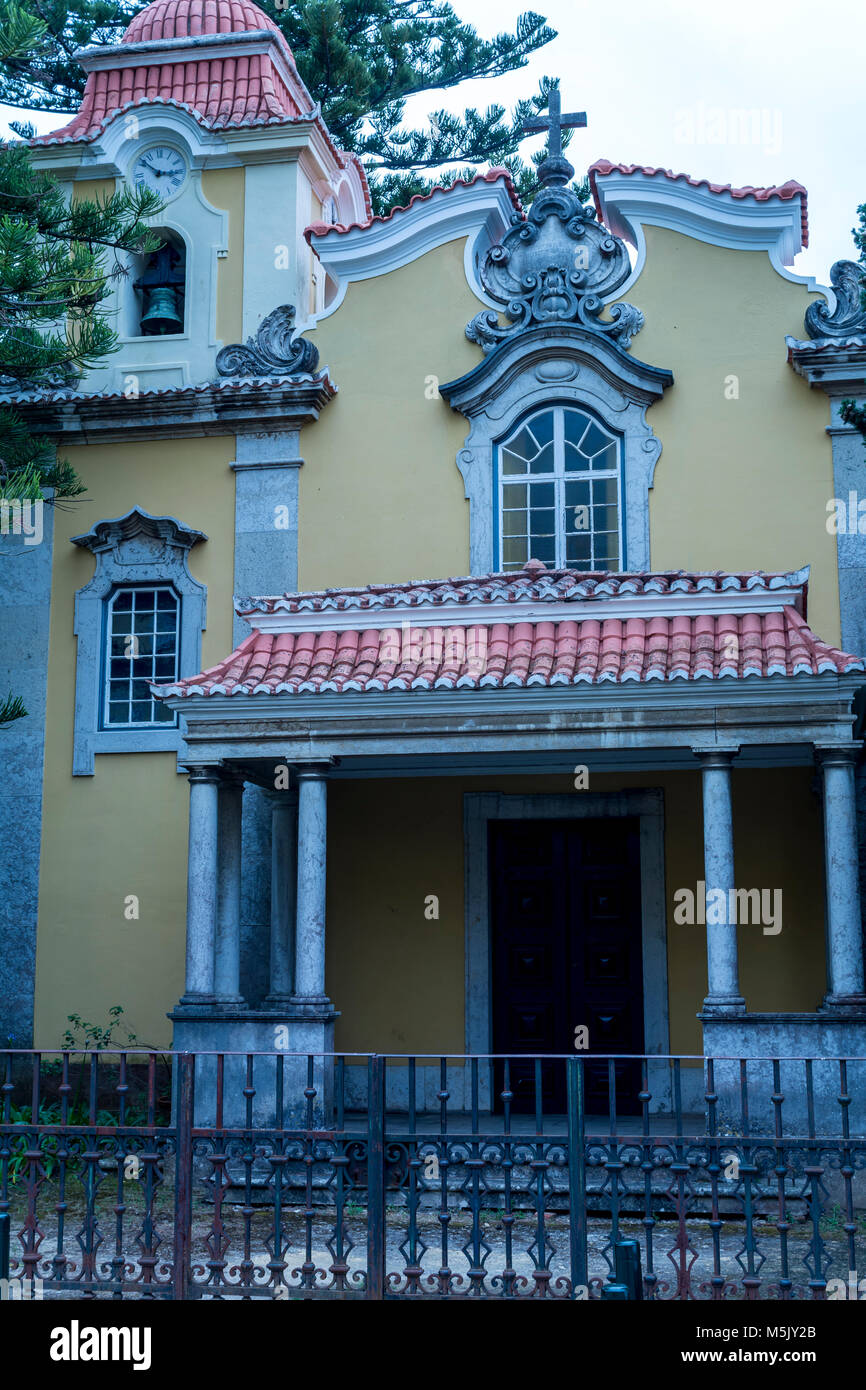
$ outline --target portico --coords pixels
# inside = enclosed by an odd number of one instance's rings
[[[335,1012],[325,975],[326,891],[342,874],[327,828],[329,786],[348,781],[409,778],[423,804],[425,778],[458,778],[483,789],[485,779],[555,777],[561,791],[525,797],[520,816],[587,817],[623,813],[664,817],[664,796],[658,791],[629,802],[629,779],[686,773],[701,781],[702,855],[691,880],[706,884],[706,993],[694,998],[707,1055],[766,1056],[768,1036],[776,1055],[866,1054],[866,1010],[857,869],[851,700],[862,679],[863,663],[820,642],[802,621],[806,576],[562,576],[528,569],[528,573],[446,583],[400,590],[415,611],[401,632],[383,612],[393,594],[346,591],[336,632],[332,594],[255,600],[254,632],[222,666],[161,692],[186,718],[184,765],[191,780],[187,988],[174,1014],[176,1047],[270,1049],[319,1054],[333,1051]],[[736,772],[814,767],[824,839],[827,989],[815,1011],[751,1013],[741,987],[737,926],[710,909],[716,894],[738,888],[732,784]],[[238,996],[241,783],[258,784],[272,799],[269,993],[252,1007]],[[681,949],[668,905],[678,884],[647,819],[641,862],[646,1053],[682,1050],[670,1035],[667,963]],[[479,1028],[484,952],[476,923],[487,911],[473,886],[471,836],[466,838],[464,1051],[492,1051]],[[625,789],[619,798],[594,792],[593,779],[616,777]],[[460,628],[448,622],[450,608],[472,604]],[[589,787],[577,790],[576,764],[588,768]],[[791,951],[784,928],[772,950]],[[759,884],[781,892],[783,904],[789,883]],[[537,621],[518,624],[524,606]]]

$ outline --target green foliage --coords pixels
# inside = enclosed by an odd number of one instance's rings
[[[461,116],[442,110],[434,112],[425,130],[403,128],[406,99],[420,93],[451,89],[470,79],[493,78],[525,66],[530,56],[557,36],[541,15],[530,12],[519,15],[513,30],[484,39],[443,0],[316,0],[262,0],[261,6],[285,34],[300,72],[338,145],[361,156],[371,175],[374,211],[382,213],[433,186],[424,172],[450,165],[512,162],[522,197],[534,191],[533,169],[515,157],[517,146],[524,137],[523,120],[544,108],[552,80],[544,78],[536,95],[518,103],[510,114],[501,105],[466,109]],[[118,43],[131,18],[144,7],[144,0],[16,0],[20,16],[42,17],[45,38],[29,52],[0,57],[0,101],[37,110],[69,113],[80,108],[85,71],[72,59],[76,49],[86,45]],[[0,0],[0,19],[9,12],[12,0]]]
[[[19,143],[0,144],[0,381],[5,390],[70,384],[114,350],[118,339],[104,312],[114,279],[126,272],[119,253],[154,250],[159,242],[146,223],[162,207],[157,196],[148,189],[127,189],[106,198],[68,202],[54,177],[34,170],[27,147]],[[51,441],[30,431],[25,420],[13,409],[0,409],[0,498],[56,501],[77,496],[85,489],[69,463],[55,458]]]
[[[852,229],[852,238],[859,251],[859,262],[863,270],[863,278],[860,291],[862,308],[866,309],[866,202],[858,207],[859,225]],[[866,405],[858,404],[849,398],[841,401],[840,414],[842,421],[854,427],[861,435],[866,447]]]
[[[26,716],[27,712],[20,696],[14,696],[11,692],[0,705],[0,728],[1,728],[18,719]]]
[[[109,1023],[104,1027],[90,1023],[77,1014],[67,1015],[67,1020],[73,1027],[64,1032],[62,1041],[65,1049],[115,1049],[122,1050],[126,1047],[136,1047],[139,1041],[122,1016],[124,1012],[123,1006],[117,1005],[108,1009]],[[121,1030],[125,1036],[120,1037]]]
[[[0,0],[0,63],[12,65],[28,59],[35,59],[45,52],[46,46],[47,24],[30,8],[19,4],[17,0]]]
[[[110,292],[113,279],[124,273],[117,252],[155,250],[159,243],[144,221],[161,208],[158,197],[147,188],[128,188],[102,199],[67,202],[54,177],[33,170],[28,149],[22,144],[0,145],[0,375],[31,384],[69,378],[94,365],[115,349],[118,337],[99,308]]]

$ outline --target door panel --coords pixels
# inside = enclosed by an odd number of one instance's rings
[[[490,823],[490,880],[493,1011],[493,1052],[513,1055],[510,1082],[516,1110],[532,1109],[535,1076],[539,1073],[545,1109],[565,1109],[564,1066],[548,1062],[520,1062],[520,1053],[572,1053],[577,1026],[588,1027],[590,1053],[644,1053],[638,820],[629,818]],[[616,1062],[617,1108],[622,1113],[638,1112],[639,1063]],[[587,1063],[587,1109],[598,1112],[607,1110],[609,1081],[606,1063]],[[501,1091],[505,1071],[499,1064],[496,1092]]]

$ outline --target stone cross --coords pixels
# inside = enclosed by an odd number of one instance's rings
[[[586,127],[587,119],[585,111],[561,115],[561,98],[559,88],[550,90],[548,101],[548,115],[535,117],[524,122],[523,128],[526,133],[549,132],[548,149],[548,158],[562,158],[562,130]]]

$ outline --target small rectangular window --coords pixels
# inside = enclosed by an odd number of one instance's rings
[[[136,587],[116,589],[106,602],[105,671],[103,711],[103,729],[173,724],[176,720],[173,712],[150,694],[150,683],[168,683],[178,679],[180,615],[180,599],[171,587]]]

